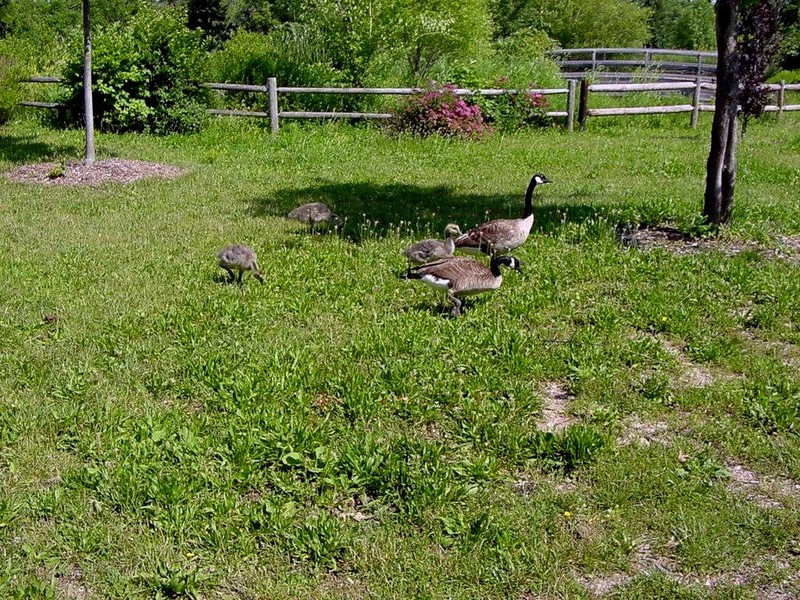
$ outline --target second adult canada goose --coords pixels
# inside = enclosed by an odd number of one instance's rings
[[[461,235],[461,231],[458,225],[454,224],[448,224],[445,228],[444,232],[445,240],[441,241],[437,239],[426,239],[415,243],[409,246],[404,252],[410,264],[422,264],[447,257],[452,255],[455,248],[454,239]]]
[[[219,266],[226,270],[230,276],[229,283],[236,281],[241,284],[243,273],[249,270],[260,283],[264,284],[264,279],[260,271],[255,252],[248,246],[241,244],[233,244],[219,251],[217,255]],[[238,278],[233,272],[238,270]]]
[[[342,223],[340,217],[334,214],[328,206],[320,202],[312,202],[297,207],[288,214],[288,218],[295,219],[308,225],[312,233],[320,226],[324,224],[325,228],[333,224],[338,229]]]
[[[473,258],[461,257],[452,257],[410,268],[407,272],[401,275],[402,278],[419,280],[434,288],[446,291],[452,303],[452,315],[457,318],[461,313],[463,302],[463,297],[496,290],[501,286],[503,279],[500,269],[501,265],[521,271],[521,262],[513,256],[493,256],[488,267],[482,262]]]
[[[455,239],[456,249],[471,254],[478,254],[482,253],[492,255],[505,253],[522,245],[528,238],[533,222],[532,199],[534,190],[537,185],[552,182],[544,174],[536,173],[531,179],[526,192],[523,217],[519,219],[501,219],[489,221],[478,226]]]

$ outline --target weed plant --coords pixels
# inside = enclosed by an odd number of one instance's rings
[[[246,121],[220,120],[201,134],[169,137],[98,134],[98,158],[122,157],[181,165],[189,171],[178,179],[76,188],[4,182],[0,194],[0,587],[8,597],[68,597],[80,587],[88,598],[278,597],[283,598],[453,598],[590,597],[586,581],[616,581],[619,598],[758,598],[772,588],[796,595],[799,498],[793,487],[736,488],[734,463],[757,472],[764,482],[800,481],[798,422],[800,279],[789,241],[800,234],[800,140],[797,116],[753,122],[740,151],[734,220],[710,251],[682,253],[620,245],[615,237],[619,226],[658,223],[693,232],[701,206],[710,121],[705,114],[697,131],[666,117],[653,128],[634,118],[570,135],[558,129],[490,135],[481,140],[389,136],[373,127],[289,124],[275,137]],[[441,294],[400,280],[404,246],[456,222],[464,229],[484,220],[521,214],[525,187],[532,173],[545,172],[555,183],[535,192],[533,235],[515,254],[526,264],[490,296],[476,297],[460,319],[452,319]],[[0,129],[0,172],[33,162],[79,158],[82,146],[80,131],[53,132],[24,121]],[[267,280],[227,285],[213,255],[235,241],[254,246]],[[342,234],[312,235],[284,217],[296,204],[325,201],[347,220]],[[565,427],[549,430],[541,423],[550,386],[563,390]],[[657,423],[664,435],[638,441],[631,435]],[[707,373],[703,382],[686,379],[693,370]]]

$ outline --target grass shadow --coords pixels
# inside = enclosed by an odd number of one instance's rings
[[[447,223],[456,223],[465,231],[489,219],[521,217],[524,204],[524,185],[517,195],[499,194],[463,194],[444,186],[426,186],[411,184],[385,184],[369,182],[345,183],[323,181],[318,184],[298,189],[280,189],[272,196],[246,199],[251,215],[256,217],[269,216],[285,216],[294,207],[310,202],[324,202],[346,222],[342,235],[358,244],[364,237],[384,237],[391,231],[413,231],[422,234],[440,235]],[[556,231],[566,222],[578,222],[607,213],[604,207],[585,203],[585,199],[573,204],[565,203],[562,196],[558,204],[552,204],[551,186],[543,186],[533,195],[534,231],[545,233]]]
[[[63,157],[80,157],[82,150],[72,144],[51,144],[38,141],[35,135],[16,135],[0,134],[0,160],[18,164],[25,164],[33,162],[44,162]]]

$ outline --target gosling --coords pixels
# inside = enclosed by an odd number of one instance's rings
[[[241,284],[244,271],[250,271],[253,275],[260,283],[264,284],[264,278],[260,270],[254,250],[248,246],[241,244],[233,244],[219,251],[217,255],[219,266],[227,271],[229,278],[229,283],[237,282]],[[233,271],[238,271],[238,278],[234,272]]]
[[[462,234],[458,225],[454,224],[448,224],[444,231],[445,240],[441,241],[437,239],[426,239],[415,243],[406,248],[404,253],[407,258],[409,263],[409,268],[413,264],[417,265],[448,257],[453,255],[455,248],[454,239]]]
[[[477,259],[462,257],[452,257],[410,268],[401,278],[419,280],[431,287],[445,291],[452,303],[452,314],[455,318],[461,315],[464,297],[496,290],[501,286],[503,279],[500,269],[500,264],[521,272],[521,262],[513,256],[504,255],[492,257],[489,268]]]
[[[318,227],[323,226],[326,228],[332,225],[338,230],[343,224],[342,220],[338,215],[334,214],[328,206],[323,203],[317,202],[300,205],[288,213],[288,218],[297,220],[308,225],[312,235]]]

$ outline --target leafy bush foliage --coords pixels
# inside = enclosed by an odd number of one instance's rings
[[[546,98],[539,92],[535,91],[535,87],[531,86],[530,90],[526,91],[509,93],[498,96],[485,96],[476,98],[476,104],[480,106],[487,122],[500,129],[507,130],[515,130],[527,126],[545,126],[550,122],[546,114],[549,104]]]
[[[716,46],[715,27],[715,16],[712,2],[708,0],[697,1],[693,0],[640,0],[640,3],[651,8],[650,27],[652,34],[651,43],[653,47],[662,48],[679,48],[697,50],[714,50]]]
[[[309,31],[303,26],[286,26],[266,34],[239,31],[212,56],[210,68],[213,80],[254,85],[266,85],[268,77],[275,77],[280,85],[301,87],[334,86],[342,83],[340,74],[329,63],[317,44],[312,40]],[[282,108],[313,110],[331,110],[343,107],[342,99],[332,95],[303,95],[281,96]],[[247,108],[266,110],[269,99],[262,93],[228,93],[226,98],[235,98],[239,105]]]
[[[199,129],[204,117],[207,92],[201,85],[203,69],[200,32],[185,28],[183,13],[174,9],[144,6],[125,24],[115,23],[99,31],[93,41],[93,98],[96,127],[106,131],[146,131],[154,133],[186,132]],[[69,125],[83,123],[83,61],[81,52],[75,51],[65,70],[64,81],[67,89],[65,117]]]
[[[492,0],[491,10],[497,36],[503,37],[524,28],[544,31],[564,48],[595,47],[634,47],[643,45],[650,37],[647,23],[652,11],[631,0],[532,0],[522,3],[512,0]]]
[[[12,57],[3,53],[3,47],[0,43],[0,125],[6,123],[11,117],[17,104],[22,98],[22,93],[20,83],[23,73],[21,68]]]
[[[423,136],[434,134],[472,138],[479,137],[489,131],[478,105],[468,103],[455,94],[456,85],[448,84],[442,85],[433,83],[430,90],[411,96],[398,112],[394,125],[400,130]]]

